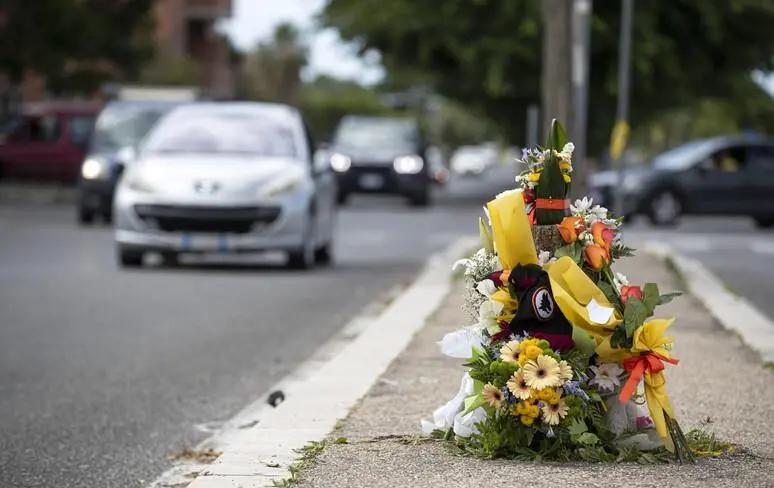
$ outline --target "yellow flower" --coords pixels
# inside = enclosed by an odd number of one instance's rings
[[[550,425],[558,425],[561,419],[563,419],[567,414],[568,408],[563,399],[555,404],[547,404],[542,407],[543,416],[542,418],[544,422]]]
[[[559,363],[560,372],[559,373],[562,382],[565,382],[571,380],[573,376],[573,372],[571,366],[565,360],[561,360]]]
[[[517,370],[508,381],[506,385],[511,393],[517,398],[521,400],[526,400],[530,398],[531,394],[531,390],[527,384],[523,377],[523,373],[521,370]]]
[[[530,182],[538,182],[540,178],[540,173],[531,173],[527,175],[527,180]]]
[[[522,352],[526,352],[526,349],[530,346],[538,346],[539,341],[534,338],[530,338],[532,339],[526,339],[520,342],[519,345],[519,351]]]
[[[525,380],[529,386],[537,390],[541,390],[547,387],[561,386],[560,369],[558,362],[552,357],[545,355],[541,355],[535,360],[528,361],[522,368]]]
[[[527,362],[529,359],[526,354],[522,353],[520,353],[518,357],[518,362],[520,366],[524,366]]]
[[[540,408],[536,405],[530,405],[529,410],[527,415],[531,417],[536,418],[538,417],[540,413]]]
[[[500,349],[500,359],[505,362],[509,362],[513,363],[518,362],[519,350],[519,341],[510,341],[502,346]]]
[[[529,345],[524,352],[525,352],[526,355],[528,359],[532,360],[537,359],[537,357],[541,355],[543,352],[542,348],[539,347],[534,345]]]
[[[566,161],[562,161],[559,166],[561,171],[566,172],[570,171],[572,168],[571,164],[570,163]]]
[[[571,182],[571,178],[570,175],[566,174],[564,174],[562,175],[565,182],[565,183],[569,183]]]
[[[503,393],[500,389],[489,383],[483,387],[481,394],[483,399],[487,402],[490,407],[496,408],[500,408],[504,399]]]
[[[520,420],[524,426],[525,425],[528,426],[533,424],[534,422],[534,417],[526,416],[522,416],[521,415]]]

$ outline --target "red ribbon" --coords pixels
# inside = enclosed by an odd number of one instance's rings
[[[623,367],[629,374],[629,378],[619,394],[619,400],[625,402],[630,399],[641,379],[646,371],[651,374],[660,373],[665,367],[663,360],[673,365],[677,365],[679,361],[673,358],[668,358],[652,352],[648,352],[637,356],[628,358],[623,361]]]
[[[569,208],[569,199],[536,198],[535,190],[523,190],[523,198],[526,206],[529,207],[528,218],[531,225],[535,225],[535,213],[536,209],[559,210],[565,210]]]

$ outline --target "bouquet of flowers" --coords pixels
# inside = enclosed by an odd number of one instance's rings
[[[521,161],[527,168],[515,179],[521,187],[499,195],[485,206],[486,218],[479,221],[482,249],[455,264],[463,268],[466,286],[465,308],[476,324],[446,335],[440,343],[444,354],[465,360],[466,369],[457,395],[434,412],[432,421],[422,421],[424,431],[453,441],[468,451],[482,456],[539,459],[652,460],[674,454],[680,460],[693,459],[687,441],[675,419],[666,388],[665,365],[678,363],[671,355],[672,339],[664,335],[673,320],[653,317],[656,308],[679,294],[661,294],[656,284],[632,285],[624,275],[612,271],[615,261],[634,252],[620,238],[621,219],[611,217],[608,210],[583,197],[570,206],[567,197],[572,178],[572,146],[559,123],[553,121],[547,147],[524,150]]]

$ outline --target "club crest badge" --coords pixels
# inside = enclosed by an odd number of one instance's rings
[[[550,292],[547,287],[540,287],[532,294],[532,305],[535,316],[540,320],[545,321],[549,320],[553,316],[555,308],[555,304]]]

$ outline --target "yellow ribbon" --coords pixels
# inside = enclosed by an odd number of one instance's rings
[[[664,442],[666,448],[672,452],[674,451],[674,446],[668,433],[664,413],[674,419],[673,409],[665,386],[666,380],[663,370],[656,373],[652,373],[646,370],[644,374],[644,390],[649,412],[654,423],[657,432]],[[651,319],[642,326],[634,331],[631,357],[650,352],[664,358],[671,359],[671,354],[664,346],[673,342],[672,338],[664,335],[665,331],[672,323],[674,319]]]
[[[518,264],[537,264],[538,260],[527,215],[521,190],[515,190],[501,195],[488,203],[487,207],[491,223],[495,249],[504,269],[509,271]]]

